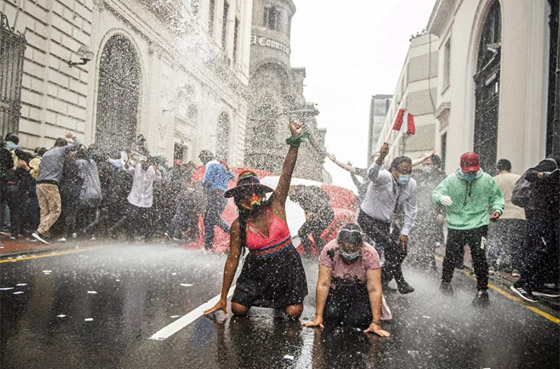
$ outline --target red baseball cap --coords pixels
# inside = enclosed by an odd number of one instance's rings
[[[463,173],[473,172],[477,172],[480,170],[479,159],[478,155],[474,152],[467,152],[462,155],[460,159],[460,166]]]

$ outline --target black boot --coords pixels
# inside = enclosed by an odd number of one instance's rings
[[[490,304],[489,297],[487,290],[478,290],[476,295],[472,302],[473,306],[487,306]]]
[[[398,281],[397,286],[398,284],[398,289],[399,293],[404,294],[406,294],[414,292],[414,288],[411,286],[403,279],[404,280]]]

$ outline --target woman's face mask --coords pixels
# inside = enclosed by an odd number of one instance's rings
[[[362,249],[363,241],[356,243],[349,242],[343,241],[339,243],[340,247],[339,252],[340,256],[347,262],[352,262],[362,255]],[[353,232],[360,233],[362,232],[356,231],[350,231]]]
[[[430,167],[425,167],[424,166],[423,171],[426,175],[430,175],[432,172],[432,168]]]
[[[241,205],[244,209],[249,210],[254,210],[258,208],[262,203],[263,199],[263,196],[259,196],[255,194],[253,194],[250,198],[242,202]]]
[[[400,176],[399,174],[398,183],[400,185],[405,185],[409,183],[410,179],[410,175],[405,175],[401,174]]]
[[[354,261],[359,257],[361,256],[361,250],[351,253],[346,253],[342,251],[340,251],[340,254],[344,260],[350,262]]]

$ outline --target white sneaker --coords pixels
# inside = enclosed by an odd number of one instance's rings
[[[74,232],[72,235],[72,238],[75,239],[77,238],[77,233]]]
[[[67,241],[65,237],[62,237],[58,239],[57,242],[66,242]]]
[[[36,231],[32,233],[32,237],[41,242],[48,245],[50,243],[48,242],[44,239],[41,236],[41,235]]]
[[[97,240],[96,239],[96,237],[95,236],[91,236],[90,240],[93,241]]]
[[[513,268],[511,275],[513,277],[520,277],[520,272],[518,270],[514,269]]]

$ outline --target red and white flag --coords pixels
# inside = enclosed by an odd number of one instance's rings
[[[414,135],[415,133],[414,116],[403,109],[399,109],[393,126],[392,130],[404,132],[409,135]]]

